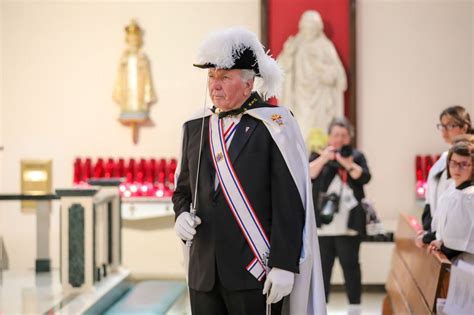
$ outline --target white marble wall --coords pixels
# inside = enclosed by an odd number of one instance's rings
[[[415,180],[414,169],[414,158],[416,154],[433,154],[442,152],[447,148],[435,127],[440,112],[447,106],[459,104],[471,109],[471,114],[474,115],[474,101],[473,94],[474,80],[473,41],[474,37],[473,22],[473,1],[455,0],[421,1],[397,1],[359,0],[357,4],[357,93],[358,115],[358,140],[361,148],[366,154],[374,177],[368,187],[368,197],[373,199],[384,218],[397,219],[399,211],[412,211],[416,210],[414,187]]]
[[[3,78],[2,72],[3,74],[3,38],[3,1],[0,1],[0,147],[3,147],[3,123],[2,125],[3,119],[3,92],[2,94],[3,86],[2,82]],[[0,149],[0,191],[3,191],[3,151],[4,150]],[[2,220],[2,211],[0,211],[0,234],[1,236],[3,218]]]

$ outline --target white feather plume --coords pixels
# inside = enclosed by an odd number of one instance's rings
[[[205,39],[198,52],[197,64],[212,64],[219,68],[227,69],[232,67],[235,62],[235,57],[239,55],[245,48],[250,48],[254,53],[259,67],[260,78],[257,77],[255,84],[256,90],[266,99],[273,96],[277,97],[280,95],[283,78],[283,72],[279,65],[270,55],[266,53],[263,46],[260,42],[255,34],[242,27],[234,27],[218,31],[212,33]]]

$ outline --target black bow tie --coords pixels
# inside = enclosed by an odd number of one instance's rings
[[[260,101],[260,98],[256,92],[255,92],[251,94],[251,95],[244,103],[240,108],[228,111],[222,111],[214,106],[211,109],[213,113],[217,113],[219,118],[222,118],[230,116],[237,116],[243,113],[248,109],[252,108],[256,102]]]
[[[237,116],[245,112],[246,108],[242,107],[240,107],[240,108],[228,111],[218,111],[216,107],[213,107],[212,110],[215,114],[217,112],[219,118]]]

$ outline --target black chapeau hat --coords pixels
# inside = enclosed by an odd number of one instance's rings
[[[242,69],[253,70],[259,78],[256,82],[257,90],[266,98],[278,95],[280,90],[283,78],[283,74],[281,69],[275,60],[265,52],[263,47],[255,34],[241,27],[235,27],[210,34],[204,41],[198,53],[198,61],[194,66],[201,68],[236,69]]]

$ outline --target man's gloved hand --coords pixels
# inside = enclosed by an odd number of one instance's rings
[[[174,228],[179,238],[185,241],[192,240],[196,232],[196,227],[201,223],[201,219],[195,215],[194,217],[188,212],[182,212],[176,220]]]
[[[294,281],[294,273],[292,272],[277,268],[272,268],[268,275],[266,280],[264,284],[263,294],[265,295],[269,292],[267,299],[267,304],[277,303],[285,296],[291,293],[293,287]]]

